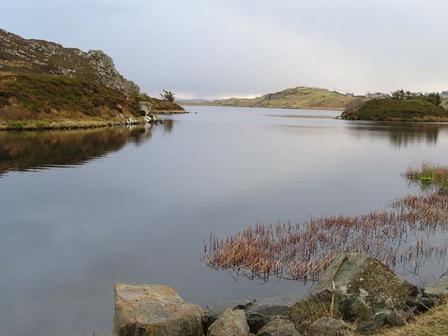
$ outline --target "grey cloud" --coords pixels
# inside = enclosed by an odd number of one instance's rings
[[[448,71],[445,65],[448,46],[444,41],[444,34],[448,29],[448,3],[440,0],[419,1],[387,0],[320,0],[312,1],[284,0],[218,0],[214,1],[196,0],[95,0],[68,1],[54,0],[10,0],[1,6],[0,19],[4,28],[28,37],[43,38],[86,49],[100,48],[111,54],[122,72],[139,83],[141,87],[155,95],[163,87],[194,96],[248,95],[262,93],[297,85],[318,86],[358,92],[382,90],[387,91],[400,87],[424,91],[448,89]]]

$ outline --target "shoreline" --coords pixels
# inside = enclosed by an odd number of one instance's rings
[[[18,120],[0,121],[0,131],[29,131],[62,130],[87,129],[111,127],[123,126],[142,125],[148,123],[143,117],[138,117],[131,121],[119,119],[109,120],[94,119],[76,120],[71,119],[63,120],[48,120],[44,119],[40,120]],[[170,111],[158,111],[156,115],[162,115],[185,114],[190,112],[184,110],[174,111]],[[149,122],[150,124],[159,122],[162,120],[154,120],[156,121]]]

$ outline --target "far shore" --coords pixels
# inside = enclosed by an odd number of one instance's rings
[[[215,104],[217,105],[209,104],[204,104],[184,103],[180,103],[181,106],[189,106],[210,107],[232,107],[241,108],[262,109],[282,109],[303,110],[319,110],[326,111],[324,110],[331,111],[344,111],[344,109],[342,108],[316,107],[298,107],[278,106],[274,107],[258,106],[248,106],[226,105],[221,105]]]

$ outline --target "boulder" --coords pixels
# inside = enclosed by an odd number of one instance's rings
[[[295,329],[294,325],[291,321],[283,319],[274,319],[262,328],[257,334],[257,336],[300,336],[300,333]]]
[[[153,106],[151,102],[149,101],[143,101],[139,102],[139,111],[145,116],[149,116],[152,112],[152,108]]]
[[[297,295],[290,295],[288,296],[280,296],[276,297],[262,298],[257,300],[251,305],[246,308],[246,313],[247,319],[251,332],[256,333],[264,326],[273,320],[273,319],[280,318],[288,319],[292,308],[300,299]]]
[[[287,296],[282,296],[254,299],[249,299],[237,301],[230,301],[207,307],[207,325],[210,325],[217,317],[220,314],[227,309],[242,309],[245,311],[248,324],[251,332],[255,334],[264,326],[275,318],[283,318],[287,319],[289,317],[291,309],[296,303],[300,301],[300,297],[296,294],[292,294]]]
[[[407,302],[410,297],[415,297],[418,293],[417,287],[399,278],[387,267],[375,259],[355,253],[346,253],[332,263],[315,287],[311,296],[305,300],[296,304],[291,310],[291,317],[298,331],[306,330],[310,323],[310,315],[315,317],[334,316],[344,320],[361,322],[370,320],[378,311],[386,309],[393,311],[408,310]]]
[[[244,310],[241,309],[231,310],[230,309],[223,312],[217,319],[208,329],[207,336],[249,336],[250,332],[249,327],[246,321],[246,316]]]
[[[218,317],[220,315],[225,311],[230,309],[231,310],[241,309],[244,310],[255,303],[258,299],[244,299],[242,300],[238,300],[222,302],[214,305],[208,305],[206,308],[206,327],[209,327]]]
[[[311,324],[309,332],[310,336],[343,336],[354,335],[348,328],[347,324],[343,320],[336,319],[329,317],[322,317],[316,321]]]
[[[114,335],[121,336],[203,336],[203,320],[204,314],[199,306],[186,302],[170,287],[159,285],[143,285],[135,286],[123,284],[114,285],[115,298]]]
[[[360,323],[357,329],[357,333],[366,334],[371,333],[386,326],[396,327],[397,326],[404,326],[407,322],[408,314],[401,311],[397,311],[383,310],[378,312],[368,320]]]

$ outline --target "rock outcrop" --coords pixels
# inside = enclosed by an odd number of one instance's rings
[[[111,57],[99,50],[93,50],[85,52],[75,48],[66,48],[59,44],[41,40],[29,39],[25,39],[19,36],[0,29],[0,70],[5,72],[42,73],[70,77],[74,77],[90,81],[94,81],[105,86],[129,95],[136,93],[138,94],[140,90],[136,84],[122,76],[117,70]]]
[[[93,50],[86,52],[73,48],[66,48],[59,44],[40,40],[26,39],[0,29],[0,129],[29,129],[93,127],[112,125],[123,125],[131,118],[141,123],[145,121],[141,117],[153,113],[171,113],[186,112],[178,104],[141,94],[138,86],[121,75],[116,68],[111,57],[99,50]]]
[[[217,319],[208,329],[207,336],[249,336],[250,332],[249,327],[247,323],[245,314],[244,310],[239,309],[233,310],[230,309],[223,312]]]
[[[291,318],[299,331],[307,329],[311,322],[309,316],[321,317],[336,316],[347,321],[355,321],[359,323],[373,319],[377,313],[384,310],[397,311],[405,311],[409,309],[408,302],[409,298],[417,297],[419,293],[415,286],[397,277],[392,271],[375,259],[355,253],[350,253],[344,255],[333,263],[315,287],[313,294],[308,298],[296,304],[291,311]]]
[[[196,305],[186,302],[170,287],[158,285],[148,285],[134,286],[122,284],[114,285],[115,296],[114,335],[119,336],[203,336],[203,311]]]

